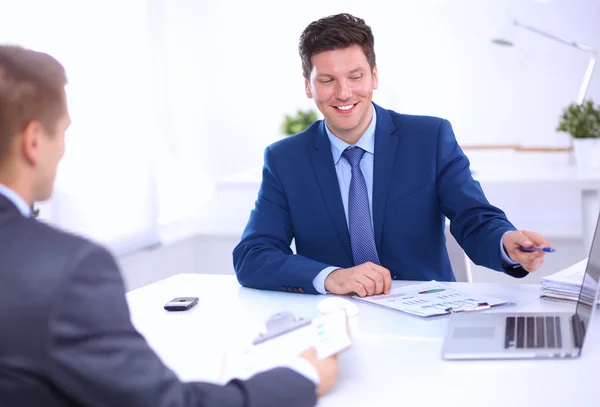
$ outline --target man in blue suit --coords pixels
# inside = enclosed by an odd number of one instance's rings
[[[478,182],[472,178],[468,160],[457,143],[450,122],[434,117],[407,115],[384,109],[372,102],[372,94],[379,84],[372,31],[363,20],[348,14],[341,14],[314,21],[302,33],[299,46],[307,97],[313,99],[326,120],[316,122],[305,131],[269,146],[264,155],[263,179],[256,203],[240,242],[233,252],[234,268],[241,285],[262,289],[304,293],[357,294],[361,296],[389,293],[392,279],[455,281],[445,244],[444,225],[447,216],[452,234],[475,263],[520,278],[539,268],[545,259],[542,251],[525,251],[519,247],[550,246],[549,242],[538,233],[516,230],[502,211],[488,202]],[[298,254],[293,254],[290,245],[294,238]]]

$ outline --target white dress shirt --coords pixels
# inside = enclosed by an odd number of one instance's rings
[[[0,184],[0,194],[2,195],[12,202],[18,209],[24,217],[32,217],[32,211],[30,206],[15,192],[9,188],[2,184]]]

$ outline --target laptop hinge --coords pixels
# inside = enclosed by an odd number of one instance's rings
[[[571,318],[572,330],[573,330],[575,346],[581,349],[583,344],[583,340],[585,332],[584,330],[583,323],[576,312]]]

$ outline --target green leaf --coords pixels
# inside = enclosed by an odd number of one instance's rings
[[[573,103],[563,109],[556,131],[568,133],[574,138],[600,138],[600,105],[595,105],[591,99],[584,101],[581,105]]]
[[[318,116],[316,111],[310,109],[305,111],[299,110],[296,112],[295,116],[285,115],[284,120],[281,126],[281,130],[283,134],[289,135],[293,135],[301,132],[306,129],[316,121],[318,120]]]

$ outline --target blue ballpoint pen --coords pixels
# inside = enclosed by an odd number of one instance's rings
[[[555,252],[556,250],[550,247],[544,247],[534,246],[527,248],[523,246],[519,246],[519,247],[521,251],[530,252],[539,251],[551,253],[549,252]]]

